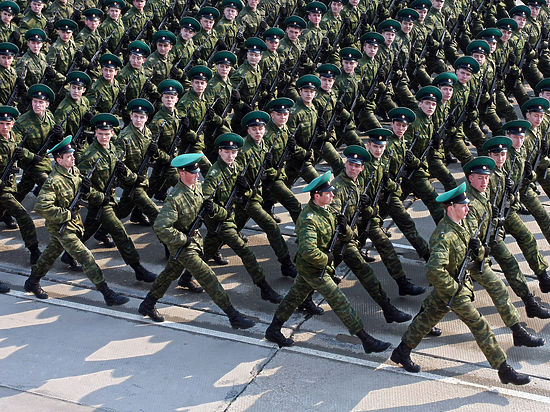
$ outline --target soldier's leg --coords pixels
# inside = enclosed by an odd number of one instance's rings
[[[285,241],[282,236],[279,227],[272,217],[264,210],[259,202],[250,201],[248,210],[243,210],[244,213],[251,217],[266,234],[270,245],[280,262],[281,262],[289,258],[289,251]]]
[[[2,194],[0,197],[0,210],[3,210],[15,218],[19,226],[19,229],[26,248],[31,248],[38,245],[38,241],[36,233],[36,229],[33,221],[23,206],[10,194]]]
[[[427,72],[425,64],[417,66],[417,67],[414,73],[414,77],[416,81],[420,84],[421,87],[427,86],[432,84],[432,80],[431,75]]]
[[[427,178],[423,176],[416,171],[412,178],[412,183],[413,191],[416,196],[421,199],[428,209],[435,223],[437,223],[443,218],[444,214],[443,208],[440,203],[436,202],[437,193],[435,191],[432,185]]]
[[[316,170],[313,164],[312,160],[309,160],[304,163],[304,165],[301,169],[299,176],[301,177],[308,183],[310,182],[319,176],[319,174]]]
[[[39,258],[36,264],[32,266],[32,275],[40,278],[44,276],[49,270],[53,265],[57,258],[60,256],[64,249],[62,245],[57,237],[53,232],[49,232],[50,236],[50,242],[46,248],[42,253]]]
[[[92,236],[96,233],[100,226],[101,222],[101,218],[97,219],[95,218],[97,214],[98,209],[94,207],[89,207],[86,216],[84,220],[84,233],[80,240],[84,243]]]
[[[485,288],[505,325],[509,327],[519,322],[519,314],[516,308],[512,304],[506,287],[502,280],[491,270],[486,261],[484,261],[482,269],[476,268],[470,272],[473,279]]]
[[[298,274],[289,290],[280,303],[276,310],[274,317],[283,323],[289,319],[295,311],[298,306],[303,302],[313,289],[305,279],[299,274]]]
[[[485,141],[485,136],[481,129],[478,121],[473,122],[465,121],[464,132],[470,141],[478,150],[478,151],[482,149],[483,144]]]
[[[534,59],[529,62],[526,68],[524,65],[522,72],[530,87],[534,90],[536,85],[544,78],[542,74],[538,68],[538,59]]]
[[[130,189],[124,189],[117,205],[115,209],[116,215],[119,219],[123,219],[130,215],[135,206],[134,202],[129,195]]]
[[[357,131],[355,127],[352,129],[349,128],[349,125],[345,125],[345,130],[340,133],[338,133],[339,139],[339,140],[342,139],[345,143],[347,145],[361,145],[363,144],[361,139],[357,133]]]
[[[128,235],[121,221],[117,217],[112,206],[113,205],[106,205],[103,209],[101,217],[101,224],[111,236],[124,261],[129,265],[135,264],[139,263],[140,259],[139,255],[132,240]]]
[[[422,308],[419,312],[413,319],[408,328],[402,337],[402,342],[412,349],[416,348],[425,336],[431,331],[433,327],[437,325],[449,311],[447,304],[449,297],[445,296],[439,297],[434,289],[431,294],[422,302]]]
[[[449,148],[451,152],[460,162],[462,166],[463,166],[473,158],[471,152],[467,147],[464,140],[465,136],[461,126],[457,130],[456,134],[449,135],[448,140],[449,144]]]
[[[430,175],[440,181],[443,184],[445,192],[455,188],[457,185],[456,181],[442,159],[433,156],[428,159],[429,173]]]
[[[527,92],[521,81],[521,79],[519,79],[516,83],[511,90],[512,90],[512,93],[520,107],[526,102],[530,99],[530,97]]]
[[[379,253],[384,264],[388,272],[393,279],[397,281],[397,280],[406,276],[396,251],[385,233],[380,229],[381,221],[377,218],[373,218],[371,222],[370,226],[367,232],[368,237],[370,238],[374,246]]]
[[[539,61],[538,68],[544,77],[550,77],[550,53],[548,49],[541,51],[539,55]]]
[[[31,192],[36,184],[42,184],[47,179],[48,175],[44,173],[33,172],[33,168],[23,173],[19,183],[17,185],[17,192],[15,196],[16,200],[22,202],[26,195]]]
[[[550,174],[547,169],[543,169],[539,168],[537,171],[537,181],[540,185],[547,196],[550,196]]]
[[[488,126],[491,131],[493,136],[501,135],[502,131],[502,121],[497,114],[496,109],[496,104],[492,103],[486,107],[485,110],[481,109],[481,120]]]
[[[496,111],[498,115],[504,118],[506,122],[518,119],[517,118],[517,115],[514,110],[513,107],[506,97],[503,91],[499,90],[496,96]]]
[[[81,264],[85,275],[89,278],[96,287],[101,283],[106,281],[101,270],[95,261],[92,253],[86,247],[75,233],[65,231],[63,235],[58,235],[58,239],[63,247],[75,260]]]
[[[263,192],[263,196],[266,196],[271,200],[273,204],[277,201],[281,203],[284,208],[288,211],[293,221],[296,222],[299,215],[301,211],[301,205],[300,203],[292,192],[283,182],[284,181],[277,179],[269,188],[268,193]]]
[[[395,88],[394,87],[395,93],[395,99],[399,106],[403,106],[408,108],[414,111],[418,106],[418,102],[408,86],[408,82],[404,79],[401,79],[397,84]]]
[[[181,274],[185,268],[183,261],[183,257],[181,256],[176,260],[173,259],[174,251],[171,253],[166,266],[163,271],[159,274],[153,283],[149,292],[149,293],[156,301],[162,298],[165,294],[172,282],[178,278]]]
[[[358,129],[362,131],[365,131],[381,127],[380,123],[376,117],[374,113],[376,107],[373,105],[367,105],[361,109],[358,116],[354,116],[356,120]]]
[[[134,194],[133,201],[137,208],[143,212],[149,219],[152,224],[155,220],[159,212],[159,210],[155,203],[151,200],[145,191],[144,187],[137,187]]]
[[[525,205],[529,212],[533,215],[544,236],[549,243],[550,241],[550,216],[541,203],[537,195],[530,186],[526,192],[522,192],[520,195],[521,202]]]
[[[323,149],[322,158],[326,161],[333,171],[334,175],[337,176],[344,168],[344,163],[342,159],[334,147],[331,142],[325,142]]]
[[[491,256],[495,258],[496,262],[499,264],[502,271],[510,286],[516,295],[521,298],[527,296],[530,292],[528,288],[526,278],[520,269],[517,261],[513,255],[510,252],[502,240],[502,234],[500,238],[490,244],[491,252]]]

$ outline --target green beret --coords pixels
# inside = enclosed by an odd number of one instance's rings
[[[518,29],[518,25],[516,21],[514,19],[508,18],[502,18],[496,22],[496,27],[500,29],[500,30],[515,31]]]
[[[212,71],[207,67],[203,65],[196,65],[189,70],[188,74],[188,78],[191,80],[195,79],[207,81],[212,78]]]
[[[25,39],[30,41],[41,42],[45,41],[47,36],[45,32],[41,29],[37,28],[33,28],[26,31],[25,35]]]
[[[358,164],[362,164],[366,161],[370,161],[371,157],[370,153],[362,146],[358,145],[350,145],[345,148],[343,152],[344,156],[346,156],[348,162]]]
[[[221,51],[217,53],[213,56],[213,60],[215,64],[225,64],[230,66],[234,66],[237,62],[237,58],[236,55],[229,51]]]
[[[185,153],[174,158],[171,162],[171,167],[181,168],[189,172],[194,173],[199,173],[200,169],[199,164],[200,159],[204,156],[202,153]]]
[[[246,114],[241,120],[241,126],[246,127],[258,126],[267,124],[270,119],[270,115],[263,111],[253,111]]]
[[[199,22],[195,19],[191,17],[183,17],[180,21],[180,25],[182,28],[186,28],[195,32],[199,32],[201,28],[201,26]]]
[[[96,129],[109,130],[113,129],[114,127],[119,126],[119,120],[113,115],[109,113],[101,113],[94,116],[90,121],[90,122]]]
[[[237,10],[240,12],[243,8],[243,3],[239,0],[223,0],[222,5],[223,8],[229,7]]]
[[[377,128],[369,130],[364,135],[368,136],[370,141],[375,144],[382,145],[387,143],[387,138],[393,134],[390,130],[383,128]]]
[[[442,94],[438,87],[432,86],[425,86],[420,89],[416,94],[416,98],[418,101],[427,100],[435,101],[438,103],[440,103],[442,99]]]
[[[100,10],[96,8],[90,8],[81,13],[86,17],[87,20],[100,20],[103,16],[103,12]]]
[[[477,36],[478,39],[482,39],[488,42],[497,42],[502,36],[502,31],[497,28],[488,28],[486,29],[481,31]]]
[[[419,15],[417,11],[413,9],[409,8],[402,8],[397,14],[397,19],[401,20],[402,21],[406,21],[413,22],[419,19]]]
[[[102,55],[99,60],[99,64],[100,63],[102,67],[115,68],[119,68],[123,65],[120,59],[116,56],[112,54],[108,53],[103,55]]]
[[[550,78],[545,78],[536,84],[535,88],[535,92],[538,94],[542,91],[550,91]],[[1,53],[2,46],[0,43],[0,55]]]
[[[456,83],[458,80],[457,76],[454,73],[450,72],[445,72],[440,74],[433,80],[432,85],[440,87],[444,86],[448,86],[453,87]]]
[[[53,91],[49,87],[44,84],[33,84],[28,90],[28,96],[32,98],[37,98],[43,100],[47,100],[51,102],[55,101],[55,95]]]
[[[514,120],[506,123],[502,126],[502,130],[506,133],[508,133],[518,135],[525,135],[527,130],[530,130],[531,126],[531,123],[525,120]]]
[[[0,121],[13,121],[18,117],[20,113],[19,112],[15,107],[9,106],[0,106]]]
[[[257,37],[252,37],[250,38],[249,38],[245,41],[244,46],[247,50],[249,52],[253,52],[260,53],[263,51],[267,50],[267,46],[263,40]]]
[[[111,7],[118,8],[122,10],[125,6],[125,2],[122,0],[107,0],[104,2],[104,6],[107,7]]]
[[[0,44],[0,55],[13,56],[17,55],[19,51],[19,49],[15,44],[8,42],[3,42],[1,43]]]
[[[376,32],[368,32],[363,35],[362,35],[360,40],[362,44],[366,43],[375,45],[379,45],[384,43],[385,41],[384,37],[380,34]]]
[[[362,53],[358,50],[352,47],[347,47],[341,49],[339,54],[341,59],[346,60],[356,61],[358,60],[362,57]]]
[[[466,52],[467,54],[471,55],[474,53],[481,53],[487,56],[488,55],[490,54],[490,47],[488,43],[484,40],[474,40],[467,45]]]
[[[172,43],[170,44],[175,45],[177,40],[175,35],[171,32],[167,30],[158,30],[153,36],[153,42]]]
[[[509,16],[513,18],[515,16],[519,16],[524,17],[526,18],[531,16],[531,12],[529,8],[527,6],[523,5],[518,5],[520,6],[516,6],[509,10]]]
[[[129,102],[127,106],[128,110],[134,113],[139,113],[148,115],[154,112],[154,109],[152,105],[148,100],[141,98],[135,98]]]
[[[19,13],[20,12],[20,8],[15,2],[11,1],[4,1],[0,3],[0,10],[5,11],[13,15],[15,15]]]
[[[244,142],[243,138],[237,134],[233,133],[224,133],[218,137],[215,141],[215,146],[221,149],[236,150],[243,146]]]
[[[266,105],[265,110],[269,112],[274,111],[280,113],[289,113],[289,109],[294,105],[294,101],[292,99],[284,97],[281,97],[276,99],[272,100]]]
[[[524,114],[528,112],[539,112],[543,113],[550,108],[550,102],[544,98],[536,97],[530,99],[521,106],[521,110]]]
[[[477,174],[490,175],[492,170],[494,170],[495,166],[495,161],[489,157],[485,156],[480,156],[473,159],[468,162],[464,165],[463,169],[466,174],[473,173]]]
[[[61,19],[55,22],[55,28],[59,29],[59,30],[72,33],[73,32],[78,30],[78,26],[77,23],[70,19]]]
[[[313,180],[307,185],[303,189],[302,187],[302,192],[309,192],[312,194],[316,193],[329,192],[336,189],[332,186],[331,186],[329,182],[332,176],[332,172],[327,170],[323,175],[319,176]]]
[[[455,188],[441,194],[437,196],[436,201],[440,203],[450,204],[454,203],[465,204],[470,203],[465,194],[466,188],[466,183],[464,182]]]
[[[507,151],[512,145],[512,141],[510,138],[503,136],[495,136],[488,140],[484,143],[482,148],[486,151],[492,153],[498,153]]]
[[[284,23],[286,28],[291,27],[293,27],[298,28],[303,30],[307,27],[307,23],[301,17],[293,15],[287,18],[286,18]]]
[[[396,107],[398,108],[391,109],[388,113],[388,117],[393,121],[398,121],[403,122],[409,124],[413,122],[416,118],[416,117],[415,113],[411,110],[405,107]]]
[[[459,69],[463,69],[469,71],[474,74],[478,73],[480,69],[479,63],[474,59],[470,56],[463,56],[454,61],[453,67],[457,70]]]
[[[432,2],[429,0],[415,0],[408,6],[416,10],[422,9],[429,10],[432,6]]]
[[[378,26],[378,31],[382,32],[386,31],[390,31],[395,33],[400,30],[401,30],[401,24],[397,21],[393,19],[389,19],[382,21]]]
[[[316,72],[320,74],[318,75],[321,77],[334,78],[339,75],[341,74],[341,73],[340,69],[336,66],[332,64],[323,64],[318,67],[317,66]]]
[[[73,138],[70,134],[69,136],[67,136],[62,140],[45,153],[47,154],[60,155],[67,153],[73,153],[74,149],[71,148],[70,144]]]
[[[132,41],[128,46],[128,49],[131,54],[134,54],[140,56],[147,57],[151,52],[150,48],[145,42],[138,40],[134,40],[136,41]]]
[[[168,94],[179,95],[183,94],[183,87],[181,83],[179,81],[171,79],[164,79],[157,87],[157,91],[161,93],[162,94]]]
[[[272,27],[263,32],[262,37],[263,35],[264,39],[273,41],[274,40],[280,40],[284,37],[285,33],[283,30],[277,27]]]
[[[220,14],[218,10],[214,7],[207,6],[209,7],[204,7],[200,9],[197,13],[197,16],[200,20],[200,18],[204,18],[213,20],[217,20],[219,18]]]
[[[91,83],[91,79],[90,78],[86,73],[79,71],[73,71],[66,75],[66,83],[70,84],[74,84],[79,86],[83,86],[87,88],[89,87]]]
[[[326,13],[327,9],[326,5],[318,1],[313,1],[307,4],[306,3],[305,10],[309,13],[318,13],[322,14]]]
[[[316,89],[320,88],[321,84],[320,80],[317,76],[313,75],[305,75],[301,77],[296,81],[296,88],[299,89],[303,88]]]

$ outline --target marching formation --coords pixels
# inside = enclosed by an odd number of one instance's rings
[[[267,0],[173,0],[29,0],[0,2],[0,212],[6,228],[18,229],[30,255],[31,273],[23,287],[41,300],[49,297],[39,283],[58,257],[74,271],[83,271],[110,305],[123,305],[130,299],[110,288],[85,241],[93,237],[107,247],[116,247],[139,281],[153,284],[138,311],[159,323],[165,319],[155,307],[173,282],[193,293],[206,292],[227,315],[233,328],[248,329],[255,323],[236,309],[208,263],[227,265],[220,248],[227,244],[242,261],[262,300],[278,305],[264,337],[282,347],[294,344],[280,330],[297,308],[312,316],[324,313],[312,300],[314,290],[321,294],[352,335],[360,338],[366,353],[386,351],[391,345],[370,335],[342,290],[334,268],[344,261],[381,310],[387,323],[412,321],[390,359],[412,373],[421,370],[410,355],[426,335],[439,336],[438,322],[451,310],[468,326],[484,355],[503,383],[526,384],[530,379],[509,366],[490,326],[473,304],[474,281],[486,289],[516,346],[539,347],[546,342],[523,328],[504,281],[491,269],[491,258],[499,264],[512,291],[523,301],[527,317],[549,319],[550,312],[538,303],[504,238],[513,235],[544,293],[550,292],[548,265],[520,214],[532,214],[549,245],[550,215],[539,199],[540,189],[550,195],[549,166],[550,99],[549,0],[502,1],[388,0],[275,1]],[[411,282],[382,224],[389,217],[426,263],[426,274],[431,290],[414,318],[392,304],[363,248],[370,239],[402,296],[424,294],[426,289]],[[284,298],[271,287],[265,271],[241,232],[250,218],[262,229],[280,265],[281,274],[294,280]],[[122,220],[152,228],[165,251],[166,267],[158,276],[144,267]],[[430,240],[422,238],[402,201],[412,195],[423,202],[436,225]],[[297,234],[297,254],[292,257],[272,208],[279,203],[289,212]],[[34,223],[21,202],[34,196],[34,211],[44,218],[50,243],[41,251]],[[303,206],[291,190],[301,177],[311,198]],[[447,165],[459,161],[466,181],[458,185]],[[332,170],[321,174],[316,166],[323,161]],[[438,194],[432,183],[437,179],[446,191]],[[10,289],[0,282],[0,293]]]

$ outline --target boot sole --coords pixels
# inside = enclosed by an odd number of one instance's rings
[[[138,308],[138,312],[142,315],[148,317],[155,322],[159,323],[164,322],[164,318],[152,317],[149,313],[145,311],[140,308]]]
[[[520,343],[516,343],[514,340],[514,346],[517,347],[525,346],[526,347],[539,347],[544,346],[545,342],[543,339],[542,342],[537,342],[536,345],[533,341],[532,344]]]
[[[399,357],[393,353],[392,354],[390,358],[394,363],[395,363],[402,366],[406,371],[413,373],[419,373],[421,369],[420,368],[417,364],[417,368],[413,368],[405,366],[402,361],[400,357]]]
[[[115,302],[106,302],[107,306],[120,306],[125,304],[129,302],[129,298],[125,297],[119,301]]]
[[[387,342],[385,342],[381,347],[377,348],[369,348],[368,351],[364,347],[365,353],[369,354],[372,353],[380,353],[385,351],[389,348],[391,347],[391,343]]]

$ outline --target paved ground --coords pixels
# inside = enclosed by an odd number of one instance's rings
[[[513,366],[532,377],[532,383],[524,387],[503,386],[482,356],[468,330],[451,313],[442,321],[443,337],[425,340],[412,355],[424,370],[418,375],[408,374],[388,360],[391,351],[365,356],[357,338],[351,337],[318,294],[313,297],[327,311],[323,316],[309,318],[297,312],[285,326],[297,343],[293,348],[280,350],[261,338],[275,311],[275,305],[264,302],[237,258],[225,247],[223,251],[231,265],[213,268],[237,308],[253,318],[258,324],[249,331],[233,331],[222,312],[204,295],[191,294],[173,287],[158,306],[168,321],[162,324],[152,324],[137,313],[137,307],[148,291],[148,285],[138,282],[115,250],[101,249],[92,238],[88,243],[111,285],[131,297],[130,303],[120,308],[106,308],[101,296],[84,276],[70,272],[58,261],[42,283],[52,298],[47,301],[38,301],[22,291],[25,277],[29,273],[28,256],[17,231],[1,230],[0,235],[0,280],[12,286],[12,293],[0,297],[0,407],[4,410],[252,410],[281,409],[358,410],[381,409],[433,410],[478,409],[482,407],[532,410],[550,407],[550,353],[547,346],[537,349],[514,348],[509,330],[503,324],[484,291],[476,292],[476,305],[488,319]],[[386,324],[380,310],[345,266],[341,265],[337,271],[345,278],[341,286],[364,321],[369,332],[396,345],[408,324]],[[249,243],[267,270],[269,280],[281,294],[287,291],[292,281],[280,275],[279,266],[264,234],[250,222],[245,232],[250,236]],[[127,223],[127,228],[140,252],[144,265],[158,273],[165,265],[163,250],[150,230]],[[416,283],[426,286],[423,263],[388,219],[386,224],[409,277]],[[399,298],[396,287],[376,254],[377,260],[373,266],[394,304],[414,315],[424,296]],[[420,201],[411,204],[409,209],[421,233],[428,239],[435,225]],[[527,319],[521,301],[512,296],[527,327],[550,341],[550,332],[546,321]],[[507,239],[528,277],[531,289],[547,303],[548,297],[541,294],[537,283],[512,239]],[[537,239],[544,256],[548,259],[550,248],[531,217],[524,217]],[[281,226],[293,253],[295,249],[292,223],[286,213]],[[38,215],[37,221],[42,249],[46,245],[48,236]],[[24,204],[31,209],[34,199],[31,194]],[[549,198],[543,198],[545,205],[550,206]],[[304,204],[308,196],[300,194]]]

